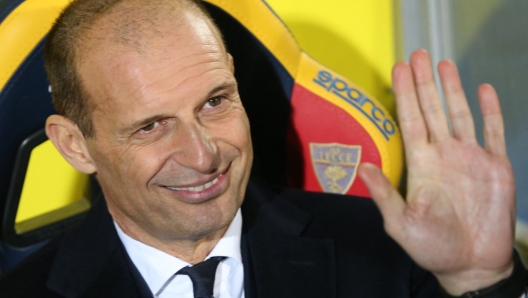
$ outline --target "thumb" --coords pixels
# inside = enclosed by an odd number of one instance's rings
[[[358,170],[358,174],[368,188],[372,198],[382,214],[385,228],[388,234],[394,237],[400,234],[401,231],[396,230],[401,226],[399,222],[402,217],[403,211],[405,207],[405,202],[399,193],[390,182],[378,167],[370,163],[360,163]]]

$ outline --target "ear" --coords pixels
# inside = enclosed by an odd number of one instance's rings
[[[228,63],[230,68],[230,72],[231,71],[233,75],[235,70],[234,65],[234,60],[231,54],[227,53]]]
[[[46,122],[46,133],[48,137],[61,154],[74,168],[83,173],[90,174],[96,172],[96,168],[86,146],[86,141],[82,133],[76,124],[68,118],[58,115],[50,115]]]

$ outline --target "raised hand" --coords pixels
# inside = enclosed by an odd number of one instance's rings
[[[427,51],[419,50],[411,55],[410,64],[402,62],[395,65],[393,71],[393,86],[396,97],[398,117],[404,142],[408,177],[407,196],[405,200],[376,167],[370,164],[360,165],[359,174],[369,189],[384,218],[384,224],[388,234],[396,240],[419,265],[435,274],[446,291],[456,295],[486,287],[510,275],[513,268],[512,258],[515,217],[515,187],[513,174],[506,152],[502,117],[497,94],[490,85],[483,85],[477,90],[484,121],[485,148],[480,147],[476,139],[473,121],[456,67],[451,61],[439,62],[438,69],[452,124],[451,134],[434,80],[430,59]]]

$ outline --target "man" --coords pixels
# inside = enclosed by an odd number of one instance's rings
[[[515,209],[513,176],[505,150],[501,115],[497,96],[489,84],[478,90],[485,123],[486,149],[480,148],[475,138],[473,124],[454,64],[445,60],[438,67],[449,108],[453,134],[449,130],[434,83],[428,53],[417,50],[409,62],[395,65],[393,78],[409,173],[408,196],[404,201],[378,169],[366,163],[359,170],[383,216],[383,225],[405,252],[381,231],[381,219],[369,200],[285,190],[277,194],[248,181],[252,160],[252,149],[248,121],[237,91],[232,58],[226,51],[217,28],[198,3],[190,0],[82,0],[74,2],[63,14],[47,39],[46,62],[58,114],[48,117],[46,133],[64,157],[79,171],[96,175],[106,199],[92,209],[85,222],[64,237],[55,240],[2,280],[0,290],[3,297],[198,297],[194,267],[201,268],[204,260],[215,260],[211,294],[221,297],[429,297],[440,294],[436,279],[410,261],[432,272],[445,292],[455,295],[482,289],[495,297],[519,297],[526,282],[526,273],[512,254]]]

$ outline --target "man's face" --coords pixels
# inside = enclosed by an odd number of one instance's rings
[[[226,53],[217,36],[203,19],[190,12],[184,12],[184,22],[177,27],[168,25],[159,28],[161,35],[143,40],[139,50],[126,45],[102,41],[92,45],[79,67],[81,79],[95,105],[92,116],[96,133],[95,138],[86,140],[88,150],[96,168],[96,175],[103,189],[112,216],[126,232],[139,239],[148,235],[160,240],[196,240],[227,227],[242,203],[252,163],[252,150],[248,120],[238,94],[231,58]]]

